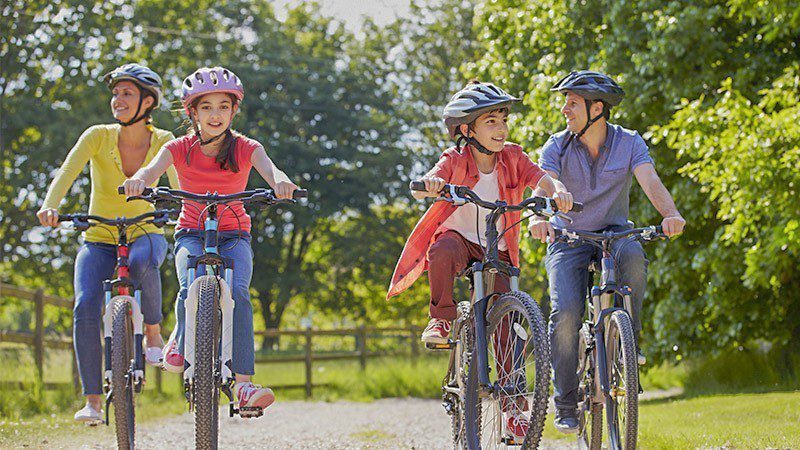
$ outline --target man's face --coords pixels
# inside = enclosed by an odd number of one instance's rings
[[[567,129],[573,133],[578,133],[584,127],[588,120],[585,104],[586,99],[572,92],[567,92],[564,98],[564,104],[561,109],[562,114],[565,116]]]

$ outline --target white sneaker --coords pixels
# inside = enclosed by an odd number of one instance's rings
[[[88,425],[98,425],[104,422],[102,413],[104,412],[102,410],[98,411],[94,409],[90,404],[86,404],[82,409],[76,412],[74,416],[74,420],[85,423]]]
[[[162,363],[164,355],[163,351],[161,347],[147,347],[145,350],[145,359],[147,363],[151,365],[160,367]]]

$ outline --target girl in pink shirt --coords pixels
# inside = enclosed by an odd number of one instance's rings
[[[176,169],[182,190],[200,194],[212,193],[231,194],[245,190],[251,168],[255,168],[273,189],[277,198],[291,198],[293,191],[299,188],[270,160],[261,144],[230,129],[231,122],[245,96],[241,82],[231,71],[220,67],[199,69],[184,80],[182,103],[195,132],[166,143],[154,160],[124,183],[126,195],[132,196],[140,194],[172,165]],[[220,209],[218,220],[218,240],[220,255],[234,259],[232,294],[235,303],[234,318],[232,367],[236,380],[234,391],[241,407],[254,407],[265,408],[275,400],[271,389],[252,384],[251,377],[254,373],[254,345],[252,308],[249,296],[249,289],[253,268],[253,255],[250,243],[250,219],[241,203],[233,202]],[[187,277],[188,256],[203,254],[204,206],[184,200],[175,236],[175,260],[180,289],[176,305],[176,327],[164,350],[164,365],[167,370],[181,372],[184,367],[183,353],[185,310],[184,303],[188,292]],[[203,269],[199,266],[197,276],[202,275]]]

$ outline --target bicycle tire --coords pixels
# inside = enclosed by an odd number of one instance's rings
[[[218,433],[219,423],[218,418],[219,390],[216,380],[216,368],[218,364],[218,314],[220,290],[217,278],[210,275],[206,275],[199,278],[198,306],[196,319],[195,360],[193,391],[195,427],[195,448],[202,450],[215,450],[218,446]]]
[[[123,298],[115,298],[112,304],[112,321],[111,360],[112,378],[111,382],[112,390],[112,403],[114,411],[116,440],[119,449],[134,449],[135,435],[135,418],[134,385],[131,375],[131,370],[133,355],[133,332],[131,318],[129,311],[129,299]]]
[[[537,449],[541,439],[547,412],[547,403],[549,394],[550,372],[550,351],[546,323],[538,305],[527,293],[516,291],[501,294],[493,303],[487,313],[486,328],[487,343],[491,346],[492,336],[499,329],[501,321],[511,313],[515,316],[515,325],[523,321],[527,322],[531,334],[525,341],[524,348],[528,347],[527,341],[533,343],[530,347],[534,356],[534,365],[535,374],[532,401],[526,401],[530,410],[529,427],[521,449]],[[487,426],[493,427],[498,418],[496,415],[489,422],[482,419],[482,400],[479,395],[479,371],[476,364],[470,364],[465,395],[465,431],[468,448],[472,450],[496,446],[492,441],[493,433],[484,439],[483,429]],[[502,405],[494,405],[487,410],[487,414],[500,414],[499,420],[502,421]],[[497,374],[500,370],[493,370],[490,375]]]
[[[610,317],[606,334],[607,361],[609,385],[611,392],[621,389],[624,394],[619,401],[620,396],[609,395],[606,400],[606,412],[610,447],[614,449],[634,450],[637,445],[638,421],[638,369],[635,338],[631,317],[624,311],[615,311]]]
[[[455,399],[455,409],[451,415],[451,432],[454,446],[456,450],[466,448],[464,408],[464,392],[467,381],[468,369],[471,361],[474,344],[474,320],[469,302],[459,302],[458,307],[458,316],[454,330],[456,334],[458,343],[456,349],[457,353],[453,370],[449,384],[458,386],[462,394]]]

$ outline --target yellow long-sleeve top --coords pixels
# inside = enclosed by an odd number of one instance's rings
[[[88,162],[90,163],[91,190],[89,208],[89,214],[110,218],[123,217],[132,217],[155,210],[150,203],[143,201],[126,202],[126,196],[118,194],[118,188],[127,178],[123,171],[121,158],[117,143],[121,126],[117,124],[91,126],[85,131],[71,150],[49,186],[42,209],[57,208],[78,176]],[[171,132],[148,126],[151,133],[151,142],[143,166],[147,165],[155,156],[163,144],[175,138]],[[95,226],[84,232],[84,237],[87,242],[116,243],[117,231],[114,227]],[[128,233],[130,243],[145,232],[150,233],[163,234],[162,230],[150,224],[146,224],[141,227],[130,227]],[[171,187],[179,188],[177,175],[174,168],[170,167],[167,173]]]

